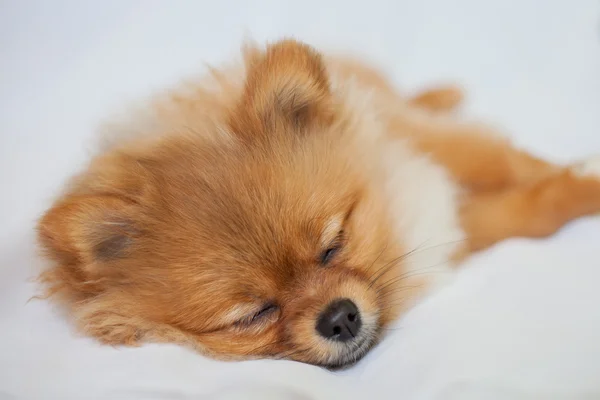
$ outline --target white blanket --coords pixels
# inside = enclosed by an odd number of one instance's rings
[[[40,266],[33,244],[33,224],[68,176],[84,165],[95,127],[106,116],[130,101],[201,70],[203,61],[219,63],[235,53],[245,33],[260,41],[290,34],[324,48],[356,51],[384,67],[405,90],[440,81],[456,81],[465,85],[470,95],[466,111],[503,127],[522,147],[560,162],[600,153],[600,7],[596,0],[401,0],[203,1],[121,0],[84,1],[11,0],[0,3],[0,399],[491,399],[561,399],[600,398],[600,219],[590,218],[573,223],[549,241],[512,240],[476,257],[460,272],[456,282],[414,309],[367,358],[350,370],[335,373],[293,362],[267,360],[239,363],[218,363],[176,346],[150,345],[135,349],[106,347],[76,335],[62,316],[43,301],[30,301],[36,287],[28,280]]]

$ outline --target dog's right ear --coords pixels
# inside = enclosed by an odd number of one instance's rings
[[[38,240],[50,258],[63,265],[80,265],[83,270],[92,274],[98,265],[127,256],[134,244],[139,231],[134,221],[137,213],[137,206],[126,200],[111,195],[83,195],[69,197],[59,202],[47,212],[38,223]]]
[[[320,54],[309,46],[300,42],[288,39],[269,45],[264,53],[258,50],[248,51],[246,59],[247,75],[242,95],[239,103],[232,113],[230,119],[231,129],[239,135],[250,139],[273,135],[278,130],[282,129],[293,134],[298,134],[314,124],[326,125],[331,121],[332,115],[331,105],[332,97],[328,76]]]

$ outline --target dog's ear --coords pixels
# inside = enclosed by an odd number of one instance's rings
[[[137,211],[136,206],[127,200],[108,195],[84,195],[69,197],[59,202],[47,212],[38,223],[38,240],[50,258],[63,265],[79,265],[86,271],[93,273],[96,266],[127,256],[134,244],[136,236],[139,232],[134,222]]]
[[[313,124],[328,124],[332,117],[332,98],[327,74],[320,55],[309,46],[293,40],[284,40],[268,46],[265,52],[253,51],[248,53],[246,58],[247,76],[243,92],[240,101],[230,116],[230,125],[233,131],[242,137],[255,138],[261,135],[269,135],[281,128],[291,129],[295,132],[301,132]]]
[[[177,329],[161,323],[154,322],[148,317],[144,302],[134,291],[122,290],[119,279],[126,276],[123,268],[136,261],[133,255],[142,231],[138,228],[141,215],[139,206],[126,199],[110,195],[81,195],[68,197],[60,201],[46,213],[38,223],[38,240],[49,257],[58,264],[43,272],[39,279],[47,286],[43,297],[58,295],[58,300],[69,308],[79,329],[104,343],[112,345],[136,345],[145,340],[183,343],[188,337]]]

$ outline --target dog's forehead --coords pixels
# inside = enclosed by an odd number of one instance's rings
[[[310,256],[322,245],[324,231],[329,236],[334,236],[339,224],[340,215],[346,212],[349,202],[350,187],[341,174],[335,175],[336,167],[330,153],[328,158],[318,157],[318,152],[305,152],[301,146],[284,146],[277,148],[251,149],[228,149],[224,151],[212,151],[208,149],[183,149],[171,155],[155,170],[161,177],[158,189],[161,204],[169,209],[169,230],[176,230],[179,237],[186,235],[198,239],[200,246],[235,257],[240,261],[254,263],[270,260],[277,263]]]
[[[187,161],[175,154],[171,162],[172,170],[161,169],[160,174],[164,175],[162,180],[171,192],[166,194],[160,187],[161,193],[172,198],[176,198],[200,211],[212,211],[231,218],[236,217],[239,223],[252,222],[265,218],[273,223],[284,217],[288,223],[298,222],[327,211],[337,194],[343,192],[332,184],[330,160],[315,159],[300,150],[282,146],[276,149],[246,149],[202,156],[186,155]]]

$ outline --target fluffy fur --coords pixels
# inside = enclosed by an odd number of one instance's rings
[[[460,122],[448,113],[460,103],[462,92],[452,87],[434,89],[410,98],[399,95],[379,72],[355,60],[328,57],[299,42],[286,39],[263,48],[245,47],[242,64],[213,70],[201,83],[189,83],[154,100],[150,106],[122,123],[110,125],[100,152],[38,222],[39,242],[53,265],[40,276],[49,295],[68,309],[80,331],[108,344],[136,345],[144,341],[174,342],[193,346],[202,353],[221,358],[280,357],[326,366],[344,366],[362,357],[380,338],[383,329],[462,257],[511,236],[546,236],[573,218],[600,211],[600,184],[597,161],[572,170],[547,163],[513,148],[504,138],[481,126]],[[352,341],[342,342],[323,338],[314,327],[327,305],[342,297],[357,304],[363,327]]]

